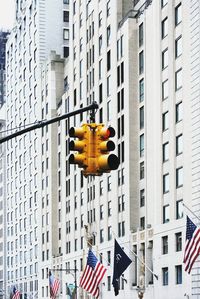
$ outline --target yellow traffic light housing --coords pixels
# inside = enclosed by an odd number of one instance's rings
[[[79,167],[84,169],[82,171],[85,176],[91,175],[98,176],[111,171],[117,169],[119,165],[119,160],[117,156],[108,152],[115,150],[115,145],[113,141],[108,139],[115,136],[115,132],[114,128],[110,127],[106,128],[103,124],[89,123],[91,124],[84,124],[79,128],[71,128],[69,131],[69,136],[72,137],[78,138],[78,140],[70,141],[69,145],[69,149],[78,152],[70,155],[69,160],[69,164],[78,164]]]
[[[78,166],[82,168],[86,168],[88,164],[88,149],[89,129],[86,124],[79,128],[73,128],[75,127],[70,128],[69,132],[69,136],[72,137],[78,138],[78,140],[71,140],[69,144],[69,150],[76,151],[79,153],[71,154],[69,158],[69,163],[72,164],[78,164]]]

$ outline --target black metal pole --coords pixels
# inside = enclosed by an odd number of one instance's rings
[[[74,268],[75,275],[74,279],[75,283],[75,299],[77,299],[77,276],[76,275],[77,271],[76,262],[75,264],[75,270]]]
[[[41,128],[48,125],[70,117],[90,110],[98,109],[98,104],[95,102],[92,103],[92,104],[86,107],[82,108],[79,109],[72,112],[67,113],[57,117],[53,118],[49,120],[44,121],[40,121],[36,124],[28,127],[28,128],[23,129],[7,136],[0,138],[0,144],[5,142],[11,139],[28,132],[36,129]]]

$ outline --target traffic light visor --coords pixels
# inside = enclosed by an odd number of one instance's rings
[[[84,134],[84,130],[81,126],[80,128],[71,127],[69,130],[69,135],[70,137],[74,137],[83,138]]]
[[[112,154],[108,154],[110,155],[101,155],[98,160],[99,168],[103,170],[116,170],[118,168],[119,164],[119,159],[116,155]]]

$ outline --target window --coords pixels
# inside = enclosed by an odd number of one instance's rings
[[[182,199],[177,201],[176,202],[176,219],[181,219],[183,216],[183,203],[182,205],[183,200]]]
[[[143,179],[144,179],[144,170],[145,172],[144,167],[144,162],[143,160],[140,164],[140,180]]]
[[[111,276],[108,276],[107,279],[107,290],[110,291],[111,291]]]
[[[110,49],[107,53],[107,70],[108,72],[111,68],[111,53]]]
[[[140,207],[143,207],[145,204],[145,190],[143,189],[141,190],[140,191]]]
[[[167,17],[162,21],[161,26],[161,35],[162,39],[166,37],[168,33],[168,18]]]
[[[175,244],[176,248],[176,252],[182,251],[182,233],[180,232],[178,233],[176,233],[175,236],[175,240],[176,244],[175,242],[176,246]]]
[[[103,231],[103,229],[100,229],[100,243],[104,242]]]
[[[182,153],[183,151],[183,135],[181,134],[177,136],[176,139],[176,155],[178,155]]]
[[[103,205],[100,205],[100,220],[104,219],[103,218]]]
[[[145,229],[145,217],[141,217],[140,220],[140,229],[143,230]]]
[[[99,16],[99,27],[103,26],[102,25],[102,11],[100,11]]]
[[[176,280],[176,284],[182,284],[182,265],[179,265],[175,266]]]
[[[144,99],[144,79],[141,79],[139,82],[139,100],[141,103]]]
[[[109,98],[110,95],[110,91],[111,93],[110,89],[111,90],[110,85],[110,83],[111,79],[110,81],[111,76],[108,76],[107,79],[107,95]]]
[[[111,226],[108,226],[108,241],[112,239],[112,230]]]
[[[168,0],[161,0],[161,7],[163,8],[168,2]]]
[[[140,109],[140,129],[143,129],[144,127],[144,107],[143,105]]]
[[[69,40],[69,29],[63,29],[63,39],[65,40]]]
[[[178,70],[175,72],[175,89],[176,91],[180,89],[182,86],[182,68]]]
[[[162,284],[164,285],[168,285],[168,267],[164,267],[163,269],[162,267]]]
[[[183,186],[183,167],[179,167],[181,168],[177,168],[176,171],[176,188],[178,188],[182,186]]]
[[[175,58],[178,58],[181,54],[182,56],[182,36],[179,36],[175,41]]]
[[[165,223],[169,222],[169,205],[165,205],[164,207],[163,205],[163,223]]]
[[[110,44],[111,36],[111,29],[110,24],[107,28],[107,46],[111,45]]]
[[[177,26],[182,20],[182,6],[180,2],[175,8],[175,26]]]
[[[142,50],[139,54],[139,74],[142,74],[144,70],[144,53]]]
[[[102,34],[99,38],[99,55],[103,54],[102,53]]]
[[[110,14],[110,8],[111,10],[110,0],[107,2],[106,8],[107,16],[107,18]]]
[[[165,142],[167,143],[163,144],[163,162],[166,162],[169,158],[169,142]]]
[[[140,135],[140,157],[143,157],[144,155],[144,134]]]
[[[163,176],[163,193],[165,193],[169,192],[169,173],[165,174]]]
[[[63,11],[63,21],[65,22],[69,22],[69,11]]]
[[[108,204],[108,216],[111,216],[111,201],[109,201]]]
[[[180,102],[176,104],[175,111],[175,115],[176,123],[182,120],[183,116],[183,107],[182,102]]]
[[[162,254],[168,254],[168,236],[163,236],[162,239]]]
[[[143,44],[143,29],[144,27],[142,22],[139,26],[139,46],[140,48]]]
[[[111,191],[111,176],[108,176],[107,181],[107,191]]]
[[[162,69],[165,69],[168,65],[168,48],[166,48],[162,53]]]
[[[64,58],[67,58],[69,55],[69,47],[64,47],[63,50],[63,54]]]
[[[169,122],[168,117],[169,119],[169,114],[167,110],[164,114],[163,112],[162,119],[162,130],[164,131],[168,129],[169,127]]]
[[[168,98],[168,91],[169,93],[168,84],[168,79],[163,82],[162,83],[162,100],[166,100],[164,99]]]

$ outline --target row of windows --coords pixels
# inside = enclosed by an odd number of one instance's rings
[[[177,252],[182,251],[182,234],[183,233],[179,232],[175,234],[175,251]],[[162,254],[165,255],[163,254],[168,254],[168,236],[163,236],[162,239]]]
[[[179,25],[181,23],[182,19],[182,7],[180,2],[175,8],[175,17],[174,22],[175,26]],[[161,26],[161,38],[164,39],[168,34],[168,17],[166,17],[163,21],[162,19]]]
[[[175,268],[175,284],[182,284],[182,265],[176,265]],[[168,267],[163,267],[162,270],[162,283],[164,286],[169,284],[169,278]]]
[[[183,185],[183,168],[182,166],[176,169],[176,188],[182,187]],[[167,173],[163,175],[163,193],[165,193],[169,192],[169,173]]]

